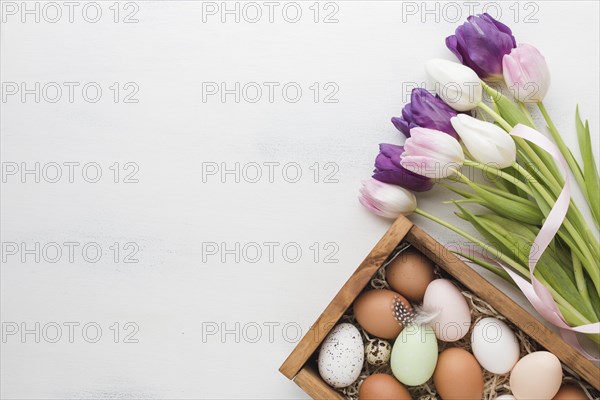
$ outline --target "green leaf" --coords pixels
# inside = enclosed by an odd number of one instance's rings
[[[541,194],[537,185],[535,185],[533,181],[529,181],[528,184],[532,191],[532,195],[535,200],[537,204],[539,209],[540,209],[544,216],[547,216],[552,208],[553,204],[549,205],[548,203],[542,194]]]
[[[475,194],[459,188],[453,185],[441,184],[449,190],[465,198],[470,199],[480,199],[478,198],[480,197]]]
[[[509,274],[501,268],[481,259],[469,254],[457,251],[454,251],[454,253],[459,255],[472,262],[494,273],[501,277],[510,283],[513,283],[513,281]]]
[[[600,184],[596,164],[592,150],[589,125],[586,120],[585,126],[580,117],[579,110],[577,106],[576,115],[576,124],[579,146],[583,161],[584,177],[587,194],[589,201],[590,208],[597,226],[600,221]]]
[[[512,126],[514,126],[520,123],[528,126],[533,127],[530,122],[526,114],[511,100],[506,96],[485,84],[483,84],[484,89],[490,97],[499,114]]]
[[[592,281],[591,280],[587,280],[588,292],[591,298],[591,303],[594,310],[595,311],[597,320],[600,318],[600,297],[596,291]]]
[[[465,181],[477,194],[482,199],[485,201],[482,205],[494,212],[506,217],[529,224],[540,225],[544,216],[539,209],[531,204],[525,204],[519,201],[515,201],[508,198],[488,191],[482,188],[476,183],[469,181]]]
[[[507,263],[517,272],[523,277],[528,278],[527,269],[522,264],[510,257],[510,251],[496,235],[485,226],[483,221],[467,209],[456,203],[456,207],[463,213],[458,213],[457,216],[466,220],[490,243],[490,247],[485,249],[484,250],[495,256],[497,252],[502,253],[508,259]]]
[[[567,273],[559,261],[560,257],[555,253],[556,247],[550,245],[539,258],[535,273],[538,278],[543,278],[546,284],[588,318],[595,318],[595,312],[588,300],[584,298],[577,288],[572,274]],[[523,265],[527,265],[529,256],[536,234],[524,226],[509,220],[484,215],[478,217],[482,226],[500,242],[499,250]]]

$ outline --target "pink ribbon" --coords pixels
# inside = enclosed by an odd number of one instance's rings
[[[527,126],[519,124],[510,131],[511,136],[519,137],[535,144],[553,156],[558,162],[563,174],[565,183],[555,203],[542,226],[531,247],[528,262],[531,283],[526,280],[509,268],[498,262],[493,261],[507,272],[535,309],[542,317],[560,329],[561,335],[565,341],[577,349],[589,359],[598,360],[583,349],[576,336],[576,332],[590,334],[600,333],[600,322],[573,327],[568,324],[562,315],[550,292],[534,275],[536,264],[559,230],[567,213],[570,202],[571,194],[566,161],[556,146],[542,134]]]

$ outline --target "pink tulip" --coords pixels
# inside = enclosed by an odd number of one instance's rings
[[[363,181],[363,185],[360,191],[359,202],[370,211],[382,217],[395,219],[400,215],[410,215],[416,208],[417,204],[415,195],[411,192],[401,187],[394,185],[381,182],[374,179],[368,179]]]
[[[521,44],[503,57],[503,71],[504,79],[509,89],[514,92],[514,97],[520,101],[526,103],[539,102],[543,100],[547,93],[550,85],[550,73],[544,57],[535,47],[527,44]]]
[[[401,166],[408,170],[429,178],[436,179],[441,179],[452,175],[455,169],[459,169],[464,162],[465,158],[462,148],[459,142],[451,136],[443,132],[431,129],[417,127],[410,130],[411,137],[406,140],[404,147],[405,151],[402,155]]]

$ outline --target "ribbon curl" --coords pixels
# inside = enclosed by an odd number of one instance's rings
[[[590,360],[599,360],[585,351],[579,342],[576,333],[593,334],[600,334],[600,322],[573,327],[568,324],[559,309],[550,292],[534,275],[537,262],[558,232],[566,216],[570,204],[571,192],[566,161],[556,146],[547,138],[536,130],[522,124],[518,124],[509,132],[511,136],[522,138],[540,147],[554,157],[558,162],[563,174],[565,183],[561,191],[533,243],[528,258],[528,264],[531,283],[523,278],[508,267],[494,260],[493,262],[505,270],[535,309],[543,318],[560,329],[561,335],[566,342],[578,350]]]

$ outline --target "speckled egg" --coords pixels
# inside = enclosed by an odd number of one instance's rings
[[[319,372],[324,381],[334,388],[343,388],[352,384],[359,376],[363,366],[365,352],[361,334],[355,326],[349,323],[342,323],[333,328],[322,344],[318,358],[318,366]]]
[[[365,348],[365,353],[367,362],[371,365],[375,366],[379,366],[383,365],[388,364],[390,359],[391,355],[392,348],[389,342],[379,339],[371,339],[367,344]]]

